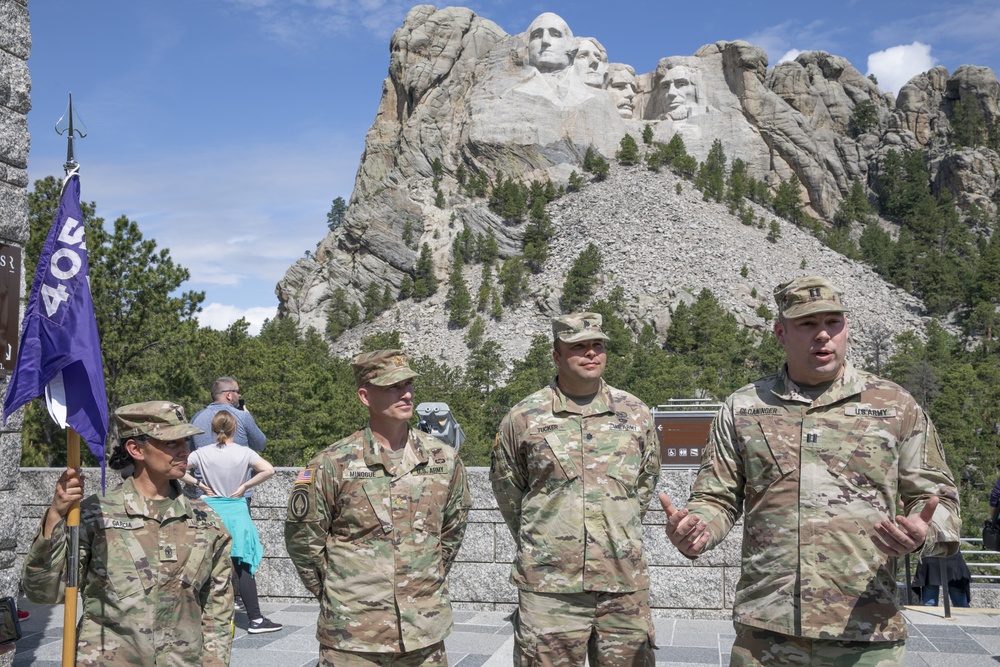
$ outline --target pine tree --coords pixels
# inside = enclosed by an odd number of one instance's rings
[[[490,296],[494,289],[491,265],[487,263],[483,263],[481,273],[481,280],[477,295],[477,301],[476,310],[479,312],[485,312],[488,308],[490,304]]]
[[[871,100],[867,99],[858,102],[854,107],[851,121],[852,129],[854,130],[855,136],[869,132],[876,128],[878,123],[878,115],[876,106]]]
[[[463,275],[463,263],[460,258],[456,258],[452,271],[449,277],[449,288],[447,296],[447,306],[449,314],[449,326],[453,328],[462,328],[468,324],[472,315],[472,302],[468,287]]]
[[[781,231],[779,223],[775,219],[770,222],[769,231],[766,239],[772,242],[775,242],[781,238]]]
[[[578,191],[583,185],[583,179],[574,169],[568,178],[567,191],[572,192]]]
[[[417,300],[421,300],[430,296],[436,293],[438,282],[434,274],[434,266],[431,251],[428,244],[424,243],[421,247],[421,252],[415,267],[414,272],[413,298]]]
[[[499,258],[499,247],[494,233],[491,228],[486,234],[480,234],[476,236],[474,259],[478,262],[492,265]]]
[[[866,195],[864,186],[856,179],[852,184],[847,196],[842,200],[834,219],[834,225],[838,227],[846,227],[855,222],[866,224],[871,213],[871,207]]]
[[[951,143],[957,147],[976,147],[982,144],[986,133],[986,119],[979,102],[974,95],[967,95],[954,104],[950,121],[952,126]]]
[[[365,292],[362,303],[365,311],[365,321],[370,322],[374,320],[383,310],[382,305],[382,292],[377,284],[373,280],[369,285]]]
[[[791,179],[786,181],[782,181],[776,190],[773,204],[774,212],[778,215],[787,219],[798,225],[802,222],[801,202],[799,198],[799,186],[797,180]]]
[[[530,214],[530,221],[525,228],[522,243],[524,262],[533,273],[540,273],[548,256],[549,242],[555,231],[544,205],[544,199],[536,199]]]
[[[478,348],[482,344],[486,328],[485,320],[482,317],[477,315],[467,330],[465,337],[465,341],[468,348],[473,350]]]
[[[610,165],[606,159],[602,156],[597,156],[594,160],[592,170],[596,181],[600,182],[606,180],[610,172]]]
[[[337,339],[341,333],[351,326],[350,319],[350,306],[347,302],[347,294],[344,289],[337,287],[331,294],[326,310],[327,319],[326,326],[326,335],[332,341]]]
[[[652,128],[650,124],[646,122],[642,133],[642,137],[644,144],[648,145],[652,145],[654,133]]]
[[[414,239],[413,235],[414,231],[413,221],[407,220],[404,224],[401,235],[401,238],[406,246],[412,248]]]
[[[523,260],[518,255],[505,260],[498,274],[498,281],[502,288],[502,296],[503,304],[509,306],[515,306],[521,303],[528,286],[527,272]]]
[[[697,186],[701,189],[706,200],[713,200],[721,202],[725,194],[725,170],[726,156],[721,141],[717,138],[713,143],[705,162],[700,165],[696,182]]]
[[[637,143],[631,135],[626,133],[620,142],[620,150],[617,152],[616,157],[622,165],[633,165],[638,163],[639,159],[639,152]]]
[[[398,298],[401,300],[411,298],[413,294],[413,287],[414,287],[412,278],[408,274],[403,276],[400,282],[400,288]]]
[[[504,312],[503,306],[501,300],[500,294],[496,289],[492,289],[491,296],[490,317],[497,321],[501,320]]]
[[[574,312],[585,303],[593,293],[596,286],[595,281],[602,265],[599,249],[593,243],[589,243],[586,249],[581,252],[572,265],[564,283],[561,304],[564,312]]]
[[[343,222],[347,207],[344,199],[339,196],[333,200],[331,208],[327,215],[328,227],[331,231],[335,230]]]

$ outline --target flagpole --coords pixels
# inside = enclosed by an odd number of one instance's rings
[[[62,667],[73,667],[76,662],[76,625],[78,594],[80,501],[73,501],[66,517],[68,536],[67,574],[64,601],[64,619],[62,649]],[[75,132],[79,133],[81,138],[87,134],[74,126],[75,119],[73,109],[72,93],[69,93],[69,105],[65,118],[68,123],[67,131],[67,158],[64,168],[67,177],[80,167],[76,161],[74,147]],[[81,469],[80,435],[72,428],[67,428],[67,469]],[[60,124],[57,122],[57,133],[61,133],[59,129]]]
[[[64,624],[62,648],[62,667],[74,667],[76,652],[76,624],[78,593],[80,504],[78,500],[73,502],[66,517],[68,532],[67,581],[65,588],[64,605]],[[73,428],[67,428],[67,469],[77,469],[81,467],[80,436]]]

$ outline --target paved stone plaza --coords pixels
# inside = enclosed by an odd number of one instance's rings
[[[910,626],[907,665],[915,667],[995,667],[1000,660],[1000,611],[989,609],[957,610],[953,619],[942,618],[943,610],[911,607],[905,612]],[[262,609],[266,616],[285,625],[281,632],[252,636],[246,633],[246,615],[237,613],[237,628],[231,664],[235,667],[302,667],[316,665],[319,644],[315,638],[315,625],[318,609],[317,604],[285,604],[263,603]],[[727,665],[735,631],[729,621],[656,618],[657,665]],[[451,667],[510,667],[513,639],[511,627],[501,612],[457,611],[455,629],[446,641]],[[62,607],[33,605],[22,598],[19,603],[33,615],[23,625],[24,634],[13,662],[14,667],[58,667],[61,653]]]

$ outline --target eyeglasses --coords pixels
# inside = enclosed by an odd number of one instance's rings
[[[240,390],[237,388],[235,389],[233,389],[227,390],[227,393],[234,393],[238,395],[242,395]]]

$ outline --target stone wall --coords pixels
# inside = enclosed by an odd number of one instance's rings
[[[0,244],[13,244],[23,247],[28,237],[27,164],[29,137],[26,116],[30,108],[30,79],[27,64],[31,46],[27,0],[0,0]],[[18,578],[15,562],[15,549],[20,510],[17,493],[21,449],[20,436],[21,420],[19,412],[5,427],[0,427],[0,597],[17,594]],[[20,298],[23,294],[23,278],[17,294],[9,294],[6,298]],[[0,665],[10,665],[12,654],[0,657]],[[0,396],[6,393],[6,379],[0,377]]]
[[[734,589],[739,573],[740,533],[739,529],[719,548],[692,564],[668,543],[663,530],[664,515],[657,502],[645,516],[645,541],[652,579],[652,606],[662,615],[702,618],[729,618]],[[463,545],[450,576],[450,592],[456,607],[487,610],[511,608],[516,601],[516,591],[509,581],[510,564],[514,556],[514,543],[501,517],[489,485],[487,468],[470,468],[469,473],[474,504]],[[261,598],[277,601],[309,600],[310,596],[300,583],[284,548],[283,525],[286,504],[297,470],[279,467],[276,477],[255,489],[252,514],[265,546],[265,557],[256,577]],[[18,565],[37,529],[41,516],[50,502],[55,482],[61,471],[52,469],[23,468],[18,493],[24,507],[18,542]],[[674,498],[687,498],[694,471],[665,471],[659,486]],[[89,489],[94,490],[101,479],[99,469],[86,472]],[[116,483],[116,472],[108,470],[109,487]]]

